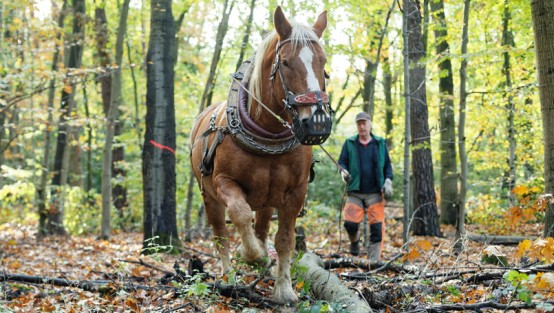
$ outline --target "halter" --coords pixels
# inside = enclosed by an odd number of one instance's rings
[[[292,131],[299,142],[304,145],[319,145],[326,141],[331,132],[332,124],[332,117],[334,113],[329,103],[329,100],[324,87],[323,91],[310,92],[303,94],[295,94],[290,91],[285,81],[282,73],[282,69],[280,65],[280,50],[283,45],[291,41],[291,38],[277,42],[275,60],[272,66],[272,71],[269,78],[273,81],[277,72],[281,81],[282,87],[285,93],[285,99],[283,99],[287,112],[292,119]],[[298,106],[318,106],[309,119],[300,120],[298,110]],[[314,39],[309,41],[316,42]]]

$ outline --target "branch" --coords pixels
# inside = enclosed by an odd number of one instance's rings
[[[467,310],[480,312],[483,308],[490,308],[504,310],[511,310],[532,309],[536,308],[540,304],[546,303],[550,304],[554,304],[554,302],[550,301],[540,302],[533,302],[529,304],[524,303],[516,304],[502,304],[497,302],[491,301],[487,301],[487,302],[471,304],[459,303],[461,304],[453,304],[437,305],[428,307],[425,309],[429,312],[442,312],[446,310],[449,311],[465,311]]]

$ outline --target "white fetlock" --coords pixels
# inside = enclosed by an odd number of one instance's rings
[[[291,304],[296,303],[298,302],[298,298],[291,286],[276,283],[274,290],[274,293],[273,298],[275,302],[282,304]]]

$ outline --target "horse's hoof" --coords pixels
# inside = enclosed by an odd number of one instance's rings
[[[288,290],[283,290],[275,289],[274,295],[273,296],[273,300],[278,303],[283,305],[288,304],[293,304],[298,302],[298,298],[294,291],[293,292],[292,288]]]

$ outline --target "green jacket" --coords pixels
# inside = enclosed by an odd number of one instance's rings
[[[346,139],[345,143],[348,155],[348,164],[340,164],[347,168],[351,176],[351,179],[348,186],[348,191],[356,191],[360,189],[359,159],[356,147],[356,141],[358,141],[358,135],[355,135]],[[382,189],[385,179],[385,172],[386,170],[390,172],[390,177],[392,180],[392,170],[389,159],[388,165],[386,163],[388,150],[386,146],[386,142],[384,138],[371,134],[372,140],[376,140],[379,148],[377,177],[379,185]],[[388,168],[385,169],[386,164]]]

